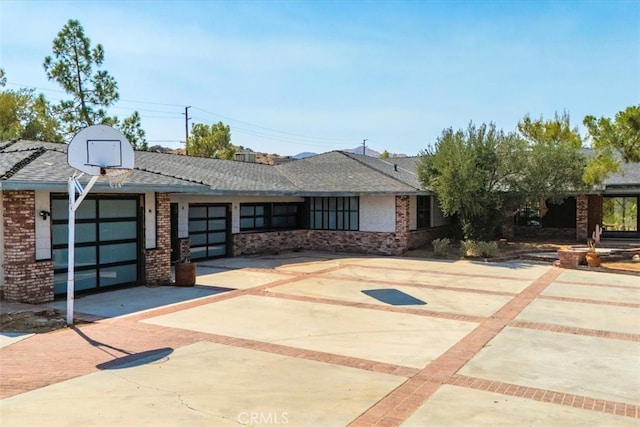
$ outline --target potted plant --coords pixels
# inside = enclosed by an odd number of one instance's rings
[[[599,267],[601,263],[600,255],[596,250],[596,239],[589,239],[587,243],[589,248],[586,256],[586,260],[589,267]]]
[[[175,285],[184,287],[191,286],[195,285],[196,277],[196,263],[190,263],[190,256],[184,256],[180,261],[176,262],[175,267]]]

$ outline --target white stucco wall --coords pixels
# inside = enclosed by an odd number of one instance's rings
[[[179,238],[188,238],[188,208],[189,204],[201,203],[224,204],[231,204],[231,209],[232,233],[236,234],[240,232],[240,204],[245,203],[288,203],[303,202],[305,198],[299,197],[245,197],[223,196],[211,196],[207,197],[197,196],[174,195],[170,198],[171,203],[178,203],[178,234]]]
[[[360,231],[373,232],[395,232],[395,196],[360,196]]]
[[[156,248],[157,244],[156,210],[156,194],[153,192],[146,192],[144,195],[145,228],[145,249],[152,249]]]
[[[50,192],[46,191],[35,191],[35,210],[34,214],[35,222],[36,260],[46,260],[51,259],[52,255],[51,244],[51,218],[49,214],[46,220],[43,219],[40,214],[41,211],[51,212],[50,196]]]

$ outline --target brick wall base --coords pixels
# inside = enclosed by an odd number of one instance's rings
[[[299,230],[237,234],[233,235],[233,256],[247,255],[261,253],[274,253],[286,250],[315,250],[335,252],[347,252],[386,255],[400,255],[407,250],[419,247],[435,238],[444,236],[448,231],[448,227],[400,233],[389,233],[346,231],[312,230]]]
[[[145,263],[146,276],[145,280],[147,284],[154,285],[160,285],[169,284],[171,281],[171,249],[155,249],[151,250],[146,250],[145,255]]]
[[[522,238],[551,238],[565,240],[574,240],[576,235],[576,229],[572,228],[560,228],[542,227],[520,226],[514,226],[515,233],[515,237]]]
[[[48,260],[31,263],[13,263],[5,265],[5,285],[3,291],[4,299],[8,301],[36,304],[54,301],[54,288],[53,284],[54,278],[52,261]]]

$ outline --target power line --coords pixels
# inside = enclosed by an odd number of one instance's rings
[[[309,135],[280,130],[259,125],[242,120],[236,119],[217,113],[194,106],[186,109],[191,108],[210,116],[218,117],[230,122],[234,122],[233,131],[243,134],[270,140],[310,146],[317,145],[333,145],[347,142],[353,140],[353,138],[343,137],[325,137]],[[124,107],[120,106],[113,106],[108,107],[119,110],[136,111],[140,113],[145,113],[166,114],[166,116],[148,116],[145,114],[141,114],[141,119],[179,119],[181,115],[185,115],[185,133],[188,140],[188,121],[192,117],[187,117],[185,113],[179,113],[175,111],[157,110],[153,109]],[[183,105],[157,102],[126,99],[119,99],[119,102],[134,104],[153,105],[184,108]],[[19,83],[11,83],[7,82],[7,85],[32,88],[46,92],[61,93],[66,95],[66,91],[27,85]],[[48,99],[60,101],[62,98],[53,97]],[[173,142],[176,140],[170,140],[169,142]]]

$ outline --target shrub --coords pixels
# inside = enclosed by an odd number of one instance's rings
[[[494,241],[489,242],[485,241],[477,241],[467,240],[462,242],[462,248],[463,256],[468,257],[483,257],[488,258],[495,257],[498,252],[498,244]]]
[[[439,239],[433,239],[432,243],[434,250],[434,255],[439,256],[446,256],[449,250],[450,246],[450,240],[447,238],[441,238]]]

